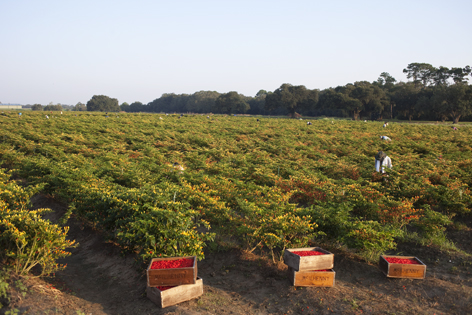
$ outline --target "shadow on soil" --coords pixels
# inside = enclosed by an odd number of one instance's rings
[[[472,314],[472,260],[466,257],[445,255],[431,248],[405,244],[399,246],[398,252],[420,258],[427,266],[426,279],[420,280],[386,278],[378,267],[351,258],[335,251],[334,269],[336,273],[335,286],[330,288],[304,287],[292,287],[288,279],[286,266],[282,263],[276,265],[264,257],[236,250],[208,253],[203,261],[198,262],[198,274],[204,281],[204,294],[196,299],[163,309],[159,308],[146,297],[146,274],[135,266],[133,257],[123,257],[117,247],[108,242],[97,232],[71,218],[69,236],[79,242],[79,246],[71,250],[72,255],[60,263],[67,263],[67,268],[48,279],[24,279],[29,291],[24,297],[13,289],[10,309],[17,309],[20,314],[221,314]],[[54,211],[48,215],[52,221],[56,220],[66,211],[66,206],[47,196],[39,195],[33,199],[34,208],[50,208]],[[472,235],[470,227],[453,237],[471,239]],[[470,253],[471,247],[463,249]],[[6,307],[0,313],[5,313]]]

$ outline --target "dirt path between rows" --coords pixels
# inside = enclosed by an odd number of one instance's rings
[[[19,287],[11,292],[12,298],[9,308],[0,309],[0,314],[4,314],[8,309],[17,309],[20,314],[91,314],[95,315],[110,314],[404,314],[472,314],[472,261],[470,257],[444,255],[431,248],[402,245],[397,251],[420,258],[427,266],[426,278],[422,280],[400,279],[388,279],[377,267],[355,259],[333,249],[328,249],[335,253],[334,269],[336,273],[336,286],[329,288],[303,287],[292,287],[288,279],[286,266],[282,263],[275,265],[266,258],[238,250],[230,250],[207,253],[206,258],[198,263],[198,274],[204,281],[204,294],[196,299],[163,309],[159,308],[146,297],[146,277],[144,271],[138,271],[131,257],[123,257],[117,247],[110,243],[106,243],[99,233],[71,218],[69,236],[81,243],[63,263],[67,263],[67,268],[49,279],[21,279],[28,289],[24,297]],[[64,213],[66,206],[47,196],[41,195],[33,199],[34,208],[50,208],[55,211],[48,216],[53,221]],[[470,226],[452,235],[464,251],[472,253],[472,230]]]

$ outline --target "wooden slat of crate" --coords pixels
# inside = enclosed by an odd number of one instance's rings
[[[330,271],[305,270],[300,271],[296,271],[289,267],[289,278],[293,286],[304,286],[327,287],[333,287],[335,283],[335,274],[334,270],[330,269]]]
[[[426,269],[426,265],[422,261],[417,258],[413,256],[399,256],[385,255],[379,257],[379,267],[384,274],[388,277],[397,278],[401,278],[424,279],[425,277]],[[414,259],[420,263],[418,264],[404,264],[390,263],[384,258],[388,257],[404,259]]]
[[[147,270],[147,278],[149,287],[161,286],[176,286],[186,284],[195,284],[197,277],[197,265],[196,256],[188,256],[184,257],[179,257],[157,258],[152,259]],[[152,263],[155,261],[168,260],[172,260],[183,259],[193,259],[193,267],[178,268],[158,269],[151,269]]]
[[[179,285],[169,289],[161,291],[156,287],[149,287],[148,285],[146,292],[147,296],[150,300],[161,308],[164,308],[170,306],[199,297],[203,294],[203,281],[201,278],[197,278],[196,283],[194,284]]]
[[[311,247],[309,248],[285,249],[284,254],[284,263],[296,271],[307,270],[313,270],[332,269],[334,266],[334,254],[330,253],[330,252],[318,247]],[[295,254],[296,251],[317,251],[325,253],[325,255],[304,256],[300,256]]]

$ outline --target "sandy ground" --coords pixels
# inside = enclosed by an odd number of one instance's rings
[[[462,314],[472,314],[472,258],[466,255],[444,254],[432,248],[403,244],[396,250],[404,255],[412,255],[421,259],[427,266],[426,279],[420,280],[387,278],[376,265],[369,264],[329,248],[335,255],[334,269],[336,273],[335,286],[328,288],[291,286],[287,276],[287,268],[283,263],[275,264],[265,257],[236,250],[220,249],[206,254],[206,258],[198,263],[198,274],[204,281],[204,294],[195,299],[162,309],[158,307],[146,297],[146,273],[133,264],[133,257],[123,257],[117,247],[105,241],[101,234],[71,218],[69,236],[81,243],[63,263],[67,263],[66,269],[47,279],[18,279],[12,282],[9,305],[0,310],[0,314],[17,309],[19,314],[163,314]],[[58,219],[67,207],[48,196],[39,195],[32,200],[36,208],[50,208],[55,211],[49,215],[51,220]],[[470,222],[465,222],[469,227],[449,234],[459,247],[468,253],[472,253],[472,231]]]

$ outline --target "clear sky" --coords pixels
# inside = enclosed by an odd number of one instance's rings
[[[283,84],[304,85],[310,89],[323,89],[363,80],[374,82],[382,72],[388,72],[399,81],[408,81],[402,70],[413,62],[424,62],[434,66],[461,67],[472,64],[471,20],[472,0],[411,0],[407,1],[351,0],[296,0],[292,1],[264,0],[200,0],[190,1],[128,0],[83,0],[79,1],[57,0],[0,0],[0,103],[41,104],[58,103],[72,105],[90,100],[93,95],[105,95],[118,99],[119,103],[139,101],[146,104],[166,93],[191,94],[205,89],[222,93],[234,91],[253,97],[260,89],[273,91]]]

